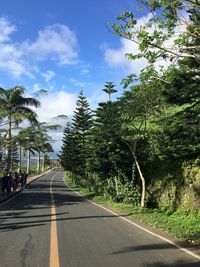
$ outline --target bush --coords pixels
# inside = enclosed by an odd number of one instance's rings
[[[110,199],[115,200],[118,202],[128,203],[132,204],[137,205],[140,203],[140,196],[139,189],[135,186],[134,181],[135,180],[130,181],[127,177],[122,171],[118,171],[118,175],[115,176],[110,178],[107,180],[107,184],[104,188],[104,196]]]

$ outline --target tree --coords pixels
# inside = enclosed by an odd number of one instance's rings
[[[89,142],[90,130],[92,126],[92,116],[88,101],[87,100],[83,93],[83,90],[81,90],[77,99],[76,106],[72,120],[71,124],[67,123],[67,124],[64,130],[63,143],[60,156],[61,163],[65,170],[71,171],[74,177],[77,175],[80,179],[87,180],[87,159],[90,153],[89,146]]]
[[[174,62],[178,59],[187,57],[192,58],[199,58],[196,54],[200,47],[198,42],[188,45],[190,38],[199,39],[200,30],[198,25],[200,4],[199,1],[187,0],[180,1],[178,0],[137,0],[140,4],[140,10],[148,12],[146,20],[143,24],[135,18],[134,12],[128,11],[123,12],[117,17],[118,23],[110,23],[109,28],[112,32],[119,36],[132,41],[138,44],[139,52],[136,54],[131,53],[126,55],[131,59],[134,59],[143,57],[147,59],[149,63],[153,63],[159,59],[168,59]],[[188,53],[192,49],[195,53]]]
[[[76,157],[78,152],[77,149],[77,145],[75,137],[74,131],[70,123],[67,123],[67,124],[64,130],[63,140],[63,144],[61,148],[61,152],[59,156],[61,162],[61,166],[66,170],[71,172],[72,174],[73,180],[76,167]]]
[[[94,118],[93,126],[91,130],[91,147],[92,153],[90,159],[90,171],[96,173],[104,186],[118,171],[117,169],[121,164],[121,160],[120,145],[121,147],[120,136],[121,132],[120,129],[121,125],[119,113],[120,112],[118,102],[111,102],[109,98],[109,101],[100,103],[95,111]]]
[[[49,136],[48,132],[51,131],[59,129],[61,126],[57,124],[49,124],[45,122],[38,122],[36,123],[31,125],[32,129],[32,130],[34,133],[34,148],[38,153],[38,159],[37,168],[37,172],[40,173],[41,169],[41,153],[42,151],[45,157],[45,152],[53,152],[53,148],[52,148],[51,144],[53,141],[51,137]],[[44,167],[44,158],[43,159],[43,169]]]
[[[114,88],[115,86],[113,82],[106,82],[105,87],[103,90],[105,92],[109,95],[109,101],[111,101],[111,95],[116,92],[118,91],[115,89]]]
[[[53,140],[47,135],[46,135],[42,132],[38,132],[36,137],[35,148],[34,148],[38,153],[37,169],[37,173],[40,173],[41,171],[41,152],[43,152],[43,162],[42,171],[44,168],[44,161],[45,153],[48,152],[53,152],[53,149],[50,143]]]
[[[23,95],[25,91],[24,87],[20,86],[17,86],[13,88],[8,90],[1,88],[0,89],[0,108],[3,114],[3,117],[6,121],[7,126],[6,145],[6,171],[9,172],[11,167],[11,152],[12,130],[13,124],[17,124],[17,125],[21,122],[26,119],[30,121],[36,121],[36,113],[27,106],[31,106],[38,107],[40,104],[40,102],[34,98],[28,97],[24,97]]]
[[[164,74],[164,78],[168,83],[163,83],[163,93],[167,102],[168,103],[175,106],[177,111],[166,119],[166,125],[164,133],[167,139],[165,139],[168,143],[168,147],[172,156],[181,160],[195,159],[199,156],[200,142],[200,77],[199,75],[200,63],[199,59],[200,55],[200,30],[198,26],[200,17],[199,13],[200,7],[200,3],[197,1],[192,4],[188,10],[189,18],[189,22],[186,28],[186,32],[187,38],[182,46],[182,51],[185,55],[185,58],[180,58],[175,66],[171,66]]]
[[[31,153],[35,155],[35,151],[37,151],[38,155],[37,169],[37,173],[41,171],[41,152],[43,152],[45,158],[45,153],[48,152],[53,152],[52,145],[51,147],[52,138],[48,135],[47,131],[50,130],[55,130],[59,128],[61,126],[57,125],[49,125],[46,123],[42,123],[36,122],[38,123],[33,123],[28,127],[20,131],[17,137],[17,141],[20,147],[25,149],[27,152],[27,173],[31,172],[30,171],[30,157]],[[43,160],[43,164],[42,169],[44,169],[44,157]]]
[[[31,126],[28,127],[20,130],[17,136],[16,140],[18,144],[19,148],[19,157],[20,155],[19,162],[18,170],[19,172],[21,171],[22,163],[22,151],[23,153],[24,157],[26,152],[26,171],[28,175],[30,171],[30,164],[31,154],[35,155],[34,149],[34,145],[35,135],[33,130]]]
[[[163,134],[165,142],[165,147],[169,148],[167,153],[179,158],[186,159],[193,159],[198,157],[199,151],[200,136],[199,132],[200,126],[199,120],[200,108],[199,64],[200,50],[200,29],[199,25],[200,15],[200,1],[186,0],[182,1],[176,0],[172,1],[168,0],[137,0],[142,6],[141,11],[147,11],[146,21],[141,25],[141,21],[136,19],[133,12],[125,11],[117,18],[120,23],[113,23],[108,26],[110,30],[119,36],[132,41],[138,44],[138,54],[131,53],[127,54],[128,58],[132,60],[141,58],[143,57],[147,59],[148,67],[141,73],[139,82],[152,82],[157,80],[162,88],[163,94],[167,103],[175,107],[173,109],[174,112],[167,117],[167,111],[162,119],[162,123],[165,127]],[[171,66],[166,68],[161,68],[160,71],[156,71],[154,66],[159,60],[171,62]]]
[[[92,125],[92,116],[90,107],[86,97],[83,95],[83,91],[81,90],[77,100],[73,118],[72,121],[72,125],[76,147],[77,152],[76,159],[76,163],[77,165],[76,170],[77,174],[83,175],[83,176],[86,180],[87,174],[87,157],[89,152],[88,147],[88,140],[90,133],[90,129]]]
[[[48,164],[49,159],[47,155],[45,154],[51,152],[53,152],[54,151],[52,146],[49,142],[45,142],[47,143],[44,143],[42,148],[43,156],[42,173],[43,172],[45,171],[45,166],[47,162]]]
[[[120,100],[121,109],[122,131],[122,139],[124,143],[128,146],[131,152],[142,183],[141,207],[145,207],[146,184],[146,180],[142,170],[140,161],[148,158],[148,147],[151,143],[155,141],[153,137],[156,133],[157,129],[155,123],[155,118],[161,113],[163,106],[163,100],[161,96],[161,90],[159,85],[154,83],[143,84],[131,86],[131,90],[124,93]]]

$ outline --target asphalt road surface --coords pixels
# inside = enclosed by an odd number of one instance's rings
[[[0,206],[0,267],[69,267],[162,267],[170,266],[183,267],[200,267],[200,260],[188,254],[169,243],[137,227],[113,213],[89,202],[67,187],[63,180],[64,172],[60,170],[55,170],[32,183],[26,190]],[[129,219],[126,215],[124,218]]]

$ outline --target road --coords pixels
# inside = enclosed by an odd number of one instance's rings
[[[161,267],[170,266],[195,267],[200,266],[200,260],[188,254],[158,237],[146,232],[134,225],[129,222],[129,218],[125,216],[126,220],[117,215],[89,202],[67,187],[63,180],[64,172],[59,170],[55,170],[32,183],[26,190],[7,202],[0,206],[0,267],[81,267]]]

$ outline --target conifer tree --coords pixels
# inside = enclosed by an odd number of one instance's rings
[[[59,155],[60,161],[61,159],[61,164],[65,170],[69,171],[73,173],[74,166],[75,162],[74,163],[75,155],[74,151],[75,149],[74,142],[74,138],[72,129],[70,123],[67,123],[67,124],[64,130],[63,140],[63,144],[61,148],[61,154]]]
[[[92,166],[93,170],[97,172],[103,180],[105,180],[110,177],[116,170],[116,165],[119,160],[120,156],[119,150],[120,144],[120,130],[121,126],[119,112],[120,114],[119,106],[117,102],[111,102],[109,96],[109,100],[106,102],[99,103],[99,105],[95,112],[94,128],[92,129],[93,141],[92,140],[93,146],[93,154],[94,152]]]
[[[86,97],[84,96],[83,91],[84,90],[81,90],[78,97],[76,104],[76,107],[72,121],[72,126],[74,133],[74,138],[76,149],[76,165],[75,169],[77,173],[85,178],[86,178],[87,174],[87,159],[89,155],[89,142],[88,144],[90,134],[90,130],[92,126],[92,116],[90,107]]]
[[[87,179],[87,161],[90,152],[89,145],[90,130],[92,126],[92,116],[88,101],[87,100],[83,93],[83,90],[81,90],[77,100],[73,118],[72,119],[72,123],[67,125],[64,132],[63,143],[62,149],[60,157],[62,166],[67,170],[72,172],[74,176],[79,176],[80,179]]]

